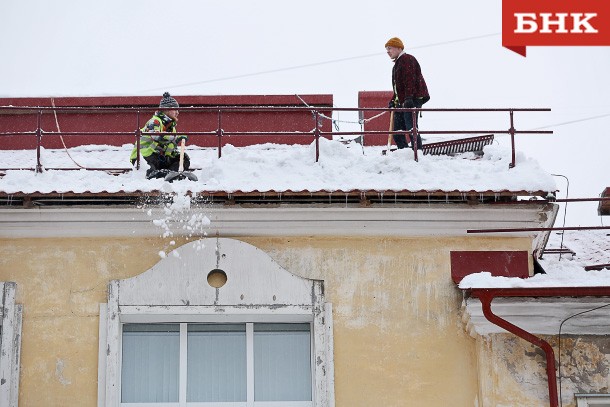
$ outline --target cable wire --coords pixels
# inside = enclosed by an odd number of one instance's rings
[[[553,176],[558,177],[562,177],[566,180],[567,184],[566,189],[566,199],[568,199],[569,195],[569,180],[566,176],[559,174],[550,174]],[[568,202],[564,202],[564,216],[563,223],[562,227],[565,228],[566,219],[567,215],[567,210]],[[563,245],[565,233],[565,229],[561,235],[560,248],[561,248],[565,247]],[[562,254],[560,251],[559,256],[559,261],[561,261]]]
[[[558,337],[558,363],[559,367],[558,371],[559,381],[559,394],[560,406],[563,406],[562,399],[562,384],[561,361],[561,332],[563,324],[570,319],[580,315],[594,311],[603,308],[610,306],[610,303],[600,306],[596,307],[592,309],[580,312],[568,317],[562,321],[559,328]]]
[[[312,67],[342,62],[379,56],[385,54],[384,52],[377,52],[375,53],[342,58],[318,62],[300,65],[286,67],[244,74],[199,81],[173,85],[165,85],[161,87],[153,88],[140,91],[142,92],[148,92],[162,90],[169,88],[170,89],[210,83],[237,79],[268,74]],[[419,49],[469,41],[500,35],[502,33],[493,33],[483,35],[452,40],[412,47],[409,49]]]
[[[75,159],[71,156],[69,151],[65,143],[62,135],[60,134],[60,139],[64,148],[64,150],[67,155],[76,166],[82,169],[87,169],[87,168],[83,166],[74,160]],[[53,112],[57,129],[58,132],[61,133],[61,132],[58,120],[54,98],[51,98],[51,103],[53,108]]]
[[[529,130],[540,130],[548,128],[561,126],[569,124],[577,123],[586,121],[593,120],[610,116],[610,113],[609,113],[601,115],[588,117],[586,118],[578,119],[566,122],[558,123],[535,128]]]

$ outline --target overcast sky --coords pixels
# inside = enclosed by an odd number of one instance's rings
[[[390,90],[391,62],[383,50],[384,43],[393,35],[402,38],[408,52],[418,57],[432,97],[427,108],[552,107],[551,113],[516,113],[515,122],[517,130],[542,128],[555,131],[555,135],[517,135],[517,148],[540,162],[550,173],[568,177],[570,198],[597,197],[610,182],[610,47],[529,47],[527,59],[501,47],[501,1],[483,0],[409,2],[405,1],[319,0],[300,1],[202,0],[107,0],[103,2],[56,0],[0,0],[2,19],[0,26],[0,50],[3,60],[0,66],[0,97],[96,95],[161,95],[165,89],[176,95],[269,94],[333,94],[336,107],[356,107],[358,90]],[[455,129],[509,129],[508,116],[473,114],[463,117],[427,112],[420,123],[420,130]],[[597,217],[597,203],[571,203],[568,207],[568,225],[599,226],[604,218]],[[559,197],[566,197],[566,179],[558,177]],[[343,112],[341,119],[349,121],[351,116]]]

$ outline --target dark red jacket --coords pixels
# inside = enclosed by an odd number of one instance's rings
[[[422,104],[428,101],[430,98],[426,83],[421,72],[420,66],[415,57],[409,54],[403,53],[395,60],[395,64],[392,71],[392,79],[395,101],[397,96],[401,105],[407,98],[411,98],[415,99],[422,98],[420,102]]]

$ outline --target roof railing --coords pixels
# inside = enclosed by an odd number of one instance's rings
[[[552,109],[546,108],[444,108],[435,109],[413,108],[357,108],[303,107],[288,106],[284,107],[258,106],[249,107],[229,106],[204,106],[202,107],[181,107],[176,110],[196,112],[213,112],[217,114],[217,128],[209,131],[180,131],[180,133],[194,138],[215,137],[217,141],[216,145],[219,159],[222,155],[223,138],[229,136],[237,137],[246,136],[282,136],[288,144],[291,137],[310,136],[315,144],[315,161],[319,160],[320,155],[319,138],[326,138],[350,136],[361,136],[363,140],[368,135],[389,135],[390,131],[367,130],[342,132],[338,131],[323,131],[321,123],[323,119],[334,120],[323,113],[331,110],[335,112],[358,112],[361,117],[364,112],[380,112],[374,117],[379,117],[390,111],[412,113],[414,123],[421,112],[461,112],[465,113],[484,112],[504,112],[509,114],[509,129],[481,130],[430,130],[420,131],[416,126],[410,131],[392,131],[391,134],[410,134],[415,141],[418,135],[506,134],[510,136],[511,144],[511,161],[509,168],[515,167],[515,136],[521,134],[553,134],[550,130],[517,130],[515,127],[514,112],[547,112]],[[86,107],[82,106],[66,107],[40,107],[0,106],[0,114],[13,111],[20,114],[36,114],[36,128],[29,131],[19,131],[9,132],[0,130],[0,137],[11,136],[36,136],[36,165],[31,168],[0,168],[0,171],[17,170],[29,170],[40,172],[47,170],[75,170],[80,169],[106,171],[117,173],[131,171],[133,167],[119,168],[73,167],[50,168],[42,166],[42,137],[51,137],[74,136],[78,137],[93,136],[124,136],[129,133],[133,134],[134,144],[139,152],[142,122],[141,117],[142,112],[152,112],[160,109],[153,107]],[[42,114],[51,112],[70,112],[80,114],[87,114],[121,112],[133,112],[135,116],[135,128],[130,132],[102,131],[85,132],[79,131],[75,132],[47,131],[42,128]],[[294,112],[308,111],[312,113],[313,126],[311,131],[227,131],[224,127],[223,114],[239,112]],[[418,161],[417,143],[414,143],[414,160]],[[140,169],[140,154],[138,154],[135,167]],[[156,133],[166,135],[175,135],[175,133]]]

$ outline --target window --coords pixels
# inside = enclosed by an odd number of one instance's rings
[[[189,324],[187,331],[187,402],[247,402],[247,362],[250,358],[247,354],[247,342],[251,342],[251,336],[247,339],[246,324],[237,324],[229,325]]]
[[[0,282],[0,316],[0,376],[2,379],[0,382],[0,406],[17,407],[18,401],[19,368],[20,362],[21,333],[22,315],[22,306],[15,303],[16,283],[12,282]]]
[[[132,278],[110,282],[108,289],[108,303],[100,305],[100,334],[98,388],[98,406],[133,407],[334,407],[334,383],[332,337],[332,304],[324,302],[323,281],[300,278],[282,268],[265,253],[251,245],[232,239],[216,238],[185,244],[149,270]],[[209,276],[214,273],[223,275],[223,284],[217,284]]]
[[[179,403],[189,405],[193,403],[214,403],[219,406],[226,405],[236,406],[257,405],[261,402],[281,402],[282,406],[312,406],[311,334],[310,324],[255,323],[233,324],[127,324],[123,325],[121,391],[121,403]],[[186,386],[185,392],[179,392],[183,382]]]
[[[175,402],[179,401],[179,370],[180,348],[180,326],[175,324],[161,325],[155,325],[131,324],[123,326],[121,386],[121,402],[126,403],[146,403]]]
[[[309,324],[253,324],[254,401],[312,401],[311,372],[310,329]]]

